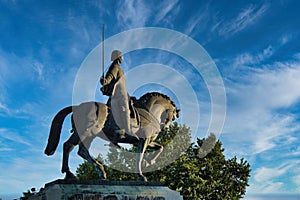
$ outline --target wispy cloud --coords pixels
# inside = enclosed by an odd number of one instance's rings
[[[173,14],[170,16],[172,20],[172,16],[173,17],[178,13],[180,6],[179,8],[179,4],[178,6],[179,0],[165,0],[167,1],[162,1],[162,4],[158,7],[160,8],[155,16],[154,23],[156,24],[169,23],[168,15]]]
[[[32,187],[34,187],[39,190],[40,188],[44,187],[44,185],[52,180],[63,178],[64,175],[60,173],[61,161],[61,153],[51,157],[46,157],[41,154],[36,154],[29,157],[24,158],[18,157],[13,157],[8,162],[4,163],[0,163],[0,165],[2,172],[0,175],[0,191],[5,191],[9,194],[18,192],[21,197],[23,191],[26,191]],[[79,163],[83,161],[77,156],[72,159],[71,168],[72,169],[80,164]],[[7,175],[9,175],[9,179],[7,179]]]
[[[254,173],[254,180],[258,182],[265,182],[280,176],[288,172],[294,165],[283,165],[285,166],[280,166],[276,168],[272,168],[262,167],[257,169]]]
[[[280,42],[282,46],[283,45],[289,42],[289,40],[290,42],[292,38],[292,34],[285,34],[280,38]]]
[[[242,70],[237,73],[231,77],[234,81],[227,81],[226,86],[228,97],[229,106],[227,114],[227,120],[224,131],[223,137],[227,137],[225,133],[228,133],[229,140],[238,142],[239,148],[235,146],[232,148],[239,149],[244,155],[247,151],[248,155],[260,153],[272,149],[278,145],[278,138],[287,137],[292,138],[292,134],[300,130],[300,127],[297,123],[297,117],[286,109],[292,107],[300,101],[300,90],[298,77],[300,77],[300,60],[288,62],[278,63],[266,65],[259,69],[255,68],[247,68],[247,72]],[[279,145],[290,145],[289,139]],[[241,63],[251,62],[247,60],[239,61]],[[244,145],[239,145],[242,140]],[[279,109],[284,109],[280,112],[278,112]],[[255,64],[260,64],[256,60]],[[260,56],[261,59],[265,56]],[[262,55],[269,55],[267,53]]]
[[[2,84],[6,86],[7,86],[13,83],[15,83],[19,81],[31,81],[36,80],[42,77],[43,75],[43,65],[39,62],[30,57],[20,57],[13,53],[10,53],[0,49],[1,56],[0,57],[0,74],[1,72],[0,80],[7,84]]]
[[[242,10],[236,17],[228,21],[225,21],[222,19],[218,22],[216,24],[212,29],[212,32],[216,31],[222,36],[231,36],[245,29],[251,25],[252,25],[260,18],[265,14],[268,9],[268,4],[263,4],[263,5],[259,7],[255,5],[251,5]]]
[[[142,27],[149,26],[169,26],[173,27],[173,21],[176,17],[179,11],[180,11],[180,7],[179,0],[169,0],[158,2],[151,2],[135,0],[124,0],[126,1],[121,1],[117,4],[117,8],[115,13],[117,18],[117,25],[122,28],[127,29]],[[155,15],[152,14],[155,13]]]
[[[6,114],[10,115],[11,112],[9,108],[4,104],[0,102],[0,115],[1,117],[1,113],[6,115]]]
[[[239,55],[235,58],[233,63],[233,67],[239,67],[253,65],[259,64],[263,61],[269,58],[274,54],[275,50],[270,44],[269,46],[264,49],[260,52],[256,53],[250,53],[246,52]]]
[[[285,179],[292,174],[299,174],[292,169],[300,165],[297,161],[299,149],[297,149],[299,141],[297,136],[300,130],[297,115],[290,110],[300,103],[300,90],[298,77],[300,77],[300,60],[296,55],[293,60],[288,61],[263,64],[275,53],[276,49],[270,46],[257,53],[242,53],[232,60],[233,69],[228,75],[225,83],[228,94],[228,106],[227,119],[222,137],[227,145],[226,150],[226,154],[239,156],[248,158],[254,169],[258,166],[262,166],[255,170],[251,176],[249,194],[266,193],[278,193],[288,191],[287,187],[291,187],[290,192],[296,192],[295,188],[300,186],[294,181]],[[278,160],[281,160],[282,165],[278,164]]]
[[[211,15],[209,8],[209,3],[206,4],[206,5],[200,8],[199,9],[198,13],[197,13],[190,18],[188,22],[186,22],[186,30],[184,31],[187,35],[191,36],[194,34],[199,34],[199,31],[204,30],[207,28],[207,24],[210,19]]]
[[[0,147],[0,152],[6,152],[14,150],[12,148],[4,147]]]
[[[4,139],[5,140],[9,140],[20,144],[24,144],[28,146],[31,146],[31,143],[28,141],[26,139],[16,132],[10,130],[5,128],[0,128],[0,138]]]
[[[126,0],[124,1],[119,1],[118,7],[116,10],[116,16],[118,21],[118,25],[121,27],[130,28],[144,27],[148,19],[151,14],[151,12],[149,8],[144,2],[145,1],[133,0]]]
[[[38,74],[37,75],[38,79],[43,80],[44,78],[44,65],[42,63],[35,61],[37,62],[34,62],[32,66],[34,71]]]
[[[262,124],[260,132],[261,133],[257,132],[253,148],[253,153],[260,153],[271,149],[277,146],[277,145],[284,146],[289,145],[289,143],[286,139],[283,143],[279,144],[277,140],[278,140],[278,138],[284,139],[296,131],[300,130],[300,126],[298,126],[295,118],[291,116],[286,115],[280,116],[280,115],[276,117],[269,117],[268,121],[264,121],[265,123],[266,124]],[[255,130],[258,131],[260,130]]]
[[[300,175],[298,170],[298,175],[294,176],[292,179],[292,180],[297,186],[297,192],[299,192],[300,194]]]
[[[261,167],[255,170],[253,174],[253,178],[254,182],[253,181],[252,186],[249,192],[252,193],[264,193],[279,194],[283,192],[288,190],[284,189],[287,185],[286,181],[284,181],[284,177],[300,164],[297,160],[293,161],[289,160],[276,167]],[[294,181],[299,187],[299,180],[298,182],[294,179],[288,181]]]

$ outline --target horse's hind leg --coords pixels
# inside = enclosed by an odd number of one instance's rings
[[[80,142],[79,146],[78,155],[92,164],[98,172],[101,179],[106,179],[106,173],[104,168],[102,164],[100,163],[95,159],[91,156],[88,150],[88,149],[90,146],[91,142],[93,138],[90,138],[88,137],[83,140],[85,141]]]
[[[74,174],[70,171],[69,166],[69,155],[72,150],[73,150],[74,146],[79,144],[80,139],[78,135],[75,133],[73,133],[69,139],[63,144],[63,156],[62,167],[61,171],[62,173],[66,173],[66,179],[72,179],[76,178]]]

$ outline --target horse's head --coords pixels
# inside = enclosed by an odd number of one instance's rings
[[[166,95],[156,92],[151,92],[153,93],[148,93],[142,96],[135,104],[137,107],[144,108],[156,116],[157,119],[160,123],[160,127],[161,129],[165,129],[169,127],[174,120],[179,117],[179,109],[177,109],[175,103]]]
[[[179,117],[179,114],[180,110],[175,107],[177,106],[174,106],[170,108],[165,110],[166,111],[162,113],[161,118],[161,129],[167,129],[172,123],[175,119]]]

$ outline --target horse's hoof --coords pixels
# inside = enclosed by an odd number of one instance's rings
[[[106,173],[100,173],[99,175],[99,179],[102,180],[106,180],[107,178],[107,177]]]
[[[142,178],[141,176],[141,181],[148,182],[147,178],[144,176]]]
[[[147,178],[143,175],[138,175],[140,180],[140,181],[147,182]]]
[[[66,172],[65,178],[63,179],[68,180],[78,180],[76,176],[71,172]]]

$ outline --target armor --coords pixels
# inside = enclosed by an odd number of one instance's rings
[[[125,76],[120,64],[121,64],[122,60],[122,52],[118,50],[114,50],[111,55],[111,60],[113,61],[108,70],[105,77],[101,77],[100,82],[103,86],[101,90],[104,95],[110,96],[112,113],[115,121],[118,126],[119,126],[120,130],[115,131],[121,135],[126,133],[131,135],[137,137],[136,135],[132,133],[130,121],[130,116],[129,101],[130,97],[127,92]]]

